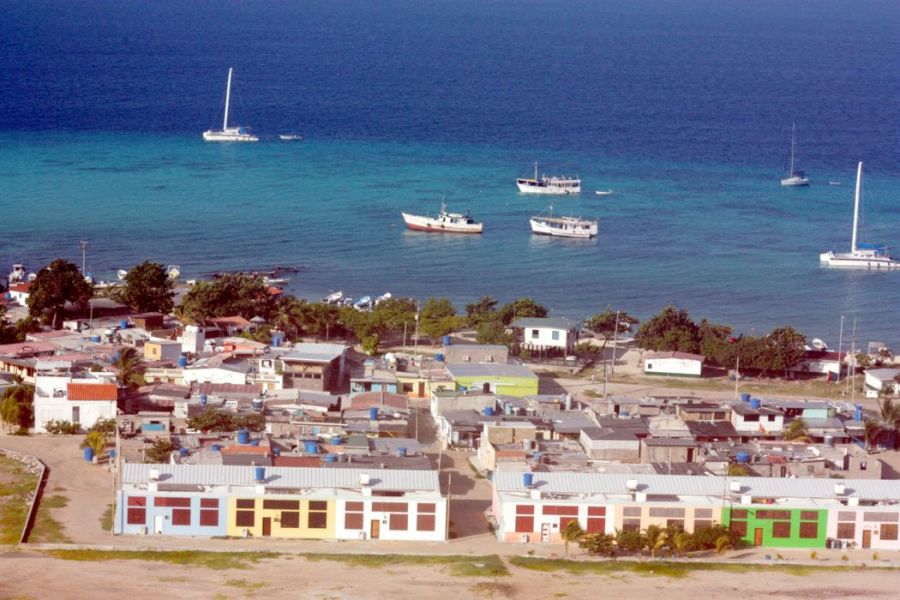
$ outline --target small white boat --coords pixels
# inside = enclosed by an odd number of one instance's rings
[[[408,228],[412,230],[434,232],[476,234],[480,234],[483,230],[483,224],[475,221],[468,212],[464,214],[448,212],[443,201],[438,217],[423,216],[402,212],[403,219]]]
[[[828,182],[829,186],[840,186],[842,185],[840,181],[830,181]]]
[[[303,136],[298,134],[279,134],[279,138],[283,141],[299,141],[303,139]]]
[[[251,134],[243,127],[229,127],[228,123],[230,104],[230,94],[233,68],[229,68],[226,90],[225,108],[223,122],[223,126],[221,130],[208,130],[202,133],[204,141],[229,142],[258,142],[260,138]]]
[[[326,304],[339,304],[344,297],[343,291],[336,291],[329,294],[321,300]]]
[[[372,308],[372,298],[369,296],[363,296],[357,301],[353,304],[354,308],[358,310],[368,310]]]
[[[10,272],[8,275],[8,284],[14,284],[19,283],[25,280],[26,276],[26,267],[22,264],[13,264]]]
[[[597,190],[596,189],[595,194],[599,196],[610,196],[614,194],[613,190]]]
[[[539,179],[538,174],[538,163],[534,162],[534,178],[530,179],[524,178],[520,178],[516,180],[518,190],[522,193],[545,194],[556,195],[575,194],[581,192],[581,180],[577,178],[571,178],[564,176],[550,176],[542,175]]]
[[[859,161],[855,190],[853,225],[850,252],[846,253],[836,253],[832,251],[820,254],[820,262],[831,267],[866,269],[895,269],[900,268],[900,261],[892,259],[888,252],[886,247],[882,245],[857,243],[858,225],[863,163]]]
[[[795,170],[794,164],[795,138],[795,124],[792,123],[791,149],[790,160],[790,166],[788,175],[781,179],[781,186],[786,187],[792,187],[809,186],[809,180],[803,171]]]
[[[180,278],[181,270],[180,266],[176,265],[169,265],[166,269],[167,276],[172,280],[176,280],[179,276]]]
[[[392,294],[390,292],[386,292],[380,296],[375,299],[374,304],[376,306],[382,302],[392,298]]]
[[[532,233],[540,235],[546,235],[558,237],[583,238],[592,238],[598,234],[598,221],[573,217],[553,217],[551,211],[551,216],[531,216],[530,223]]]
[[[812,348],[818,351],[827,351],[828,347],[826,343],[822,340],[818,338],[813,338],[811,342]]]
[[[117,276],[120,281],[125,279],[128,275],[128,271],[124,269],[119,269],[117,272]]]

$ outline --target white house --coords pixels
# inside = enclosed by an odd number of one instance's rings
[[[568,319],[561,318],[519,318],[511,323],[510,328],[517,330],[522,330],[521,341],[524,347],[530,349],[560,349],[568,353],[572,353],[579,337],[579,324]]]
[[[666,352],[648,352],[644,354],[644,375],[658,375],[688,377],[701,377],[705,357],[701,355],[677,351],[670,351]]]
[[[900,395],[900,383],[895,378],[900,375],[900,368],[879,368],[875,369],[870,369],[865,372],[865,378],[866,396],[872,398],[884,395],[885,386],[891,386],[894,396]]]
[[[757,401],[751,400],[751,403],[736,403],[731,406],[731,422],[737,432],[743,432],[765,434],[782,432],[784,428],[784,414],[776,409],[761,406]]]
[[[216,360],[200,361],[182,370],[183,384],[188,385],[196,383],[233,384],[241,385],[246,384],[250,368],[249,364],[243,362],[231,364]]]
[[[101,419],[115,418],[117,414],[118,386],[109,378],[92,376],[86,373],[73,377],[70,363],[49,361],[39,363],[36,367],[34,405],[34,428],[36,432],[46,432],[46,423],[52,420],[79,423],[85,428],[89,428]]]
[[[835,376],[841,371],[842,365],[842,353],[824,350],[807,350],[802,361],[795,367],[791,371],[801,373],[808,373]]]
[[[27,300],[30,295],[30,287],[32,286],[32,282],[26,282],[13,285],[11,285],[8,290],[9,298],[21,306],[27,306]]]

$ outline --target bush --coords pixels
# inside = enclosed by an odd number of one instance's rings
[[[594,555],[607,556],[615,556],[615,544],[616,538],[611,535],[603,533],[596,534],[587,534],[581,537],[578,542],[579,547]]]
[[[44,425],[47,432],[53,435],[73,435],[81,433],[82,429],[80,424],[71,422],[66,420],[50,420]]]
[[[725,526],[718,524],[710,526],[698,528],[692,533],[693,541],[693,547],[699,550],[717,549],[720,544],[719,539],[725,537],[729,539],[732,546],[736,545],[739,539],[738,535]]]
[[[577,354],[583,354],[598,355],[602,353],[602,348],[588,341],[584,341],[576,344],[573,351]]]
[[[621,530],[616,533],[615,539],[617,547],[622,550],[629,552],[639,552],[643,550],[647,543],[647,541],[643,533],[639,531],[627,531]]]
[[[170,459],[170,455],[177,447],[168,439],[158,439],[150,447],[145,450],[145,462],[150,463],[168,463]]]

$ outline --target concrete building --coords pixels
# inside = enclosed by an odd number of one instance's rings
[[[104,419],[115,419],[118,411],[118,388],[116,384],[93,378],[76,378],[54,374],[44,377],[39,369],[36,379],[40,382],[40,388],[36,385],[34,400],[34,431],[41,433],[46,432],[46,426],[49,421],[68,421],[79,424],[86,430],[98,421]],[[57,382],[50,383],[50,379],[56,380],[65,379],[61,387]]]
[[[294,345],[291,352],[281,355],[284,374],[284,388],[297,388],[315,391],[322,391],[333,392],[338,391],[344,382],[345,370],[345,358],[347,347],[342,344],[316,343],[303,343]]]
[[[506,364],[485,363],[483,364],[461,364],[447,365],[446,370],[453,381],[457,390],[476,390],[486,393],[490,393],[521,397],[538,394],[538,377],[528,368],[520,365]]]
[[[701,355],[675,351],[673,352],[646,352],[643,357],[645,375],[657,375],[683,377],[701,377],[703,365],[705,358]]]
[[[731,406],[731,422],[737,432],[761,435],[776,435],[780,436],[784,428],[784,415],[780,410],[762,406],[759,402],[752,399],[750,403],[736,403]]]
[[[472,343],[458,344],[454,343],[449,345],[445,344],[442,350],[444,361],[449,364],[468,363],[494,363],[505,364],[508,362],[509,350],[507,346],[500,344],[470,344]]]
[[[181,356],[182,350],[182,344],[178,342],[155,339],[145,341],[143,349],[145,361],[159,361],[176,363]]]
[[[556,350],[565,354],[572,354],[579,338],[579,324],[566,318],[520,318],[513,321],[510,326],[516,333],[522,346],[527,349],[539,351],[546,350]]]
[[[114,533],[213,537],[217,536],[289,538],[293,539],[443,541],[447,536],[447,509],[436,471],[344,468],[309,468],[220,465],[162,464],[157,465],[125,463],[123,467],[121,487],[118,491],[114,524]]]
[[[866,397],[873,398],[881,396],[900,396],[900,383],[897,378],[900,377],[900,368],[876,368],[865,371],[865,379]],[[891,391],[891,395],[886,393],[887,389]]]

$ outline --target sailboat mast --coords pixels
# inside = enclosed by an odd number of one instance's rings
[[[534,180],[537,181],[538,179],[538,165],[537,161],[535,161],[534,166]]]
[[[793,176],[794,172],[794,160],[795,138],[795,123],[792,123],[792,129],[791,148],[790,161],[789,176]]]
[[[857,252],[857,236],[858,222],[859,208],[861,193],[861,183],[863,163],[861,160],[858,165],[858,169],[855,190],[855,198],[854,209],[853,226],[851,248],[851,252]]]
[[[233,68],[229,68],[226,92],[225,109],[223,121],[223,131],[226,131],[228,127],[228,120],[230,100],[230,92]]]

